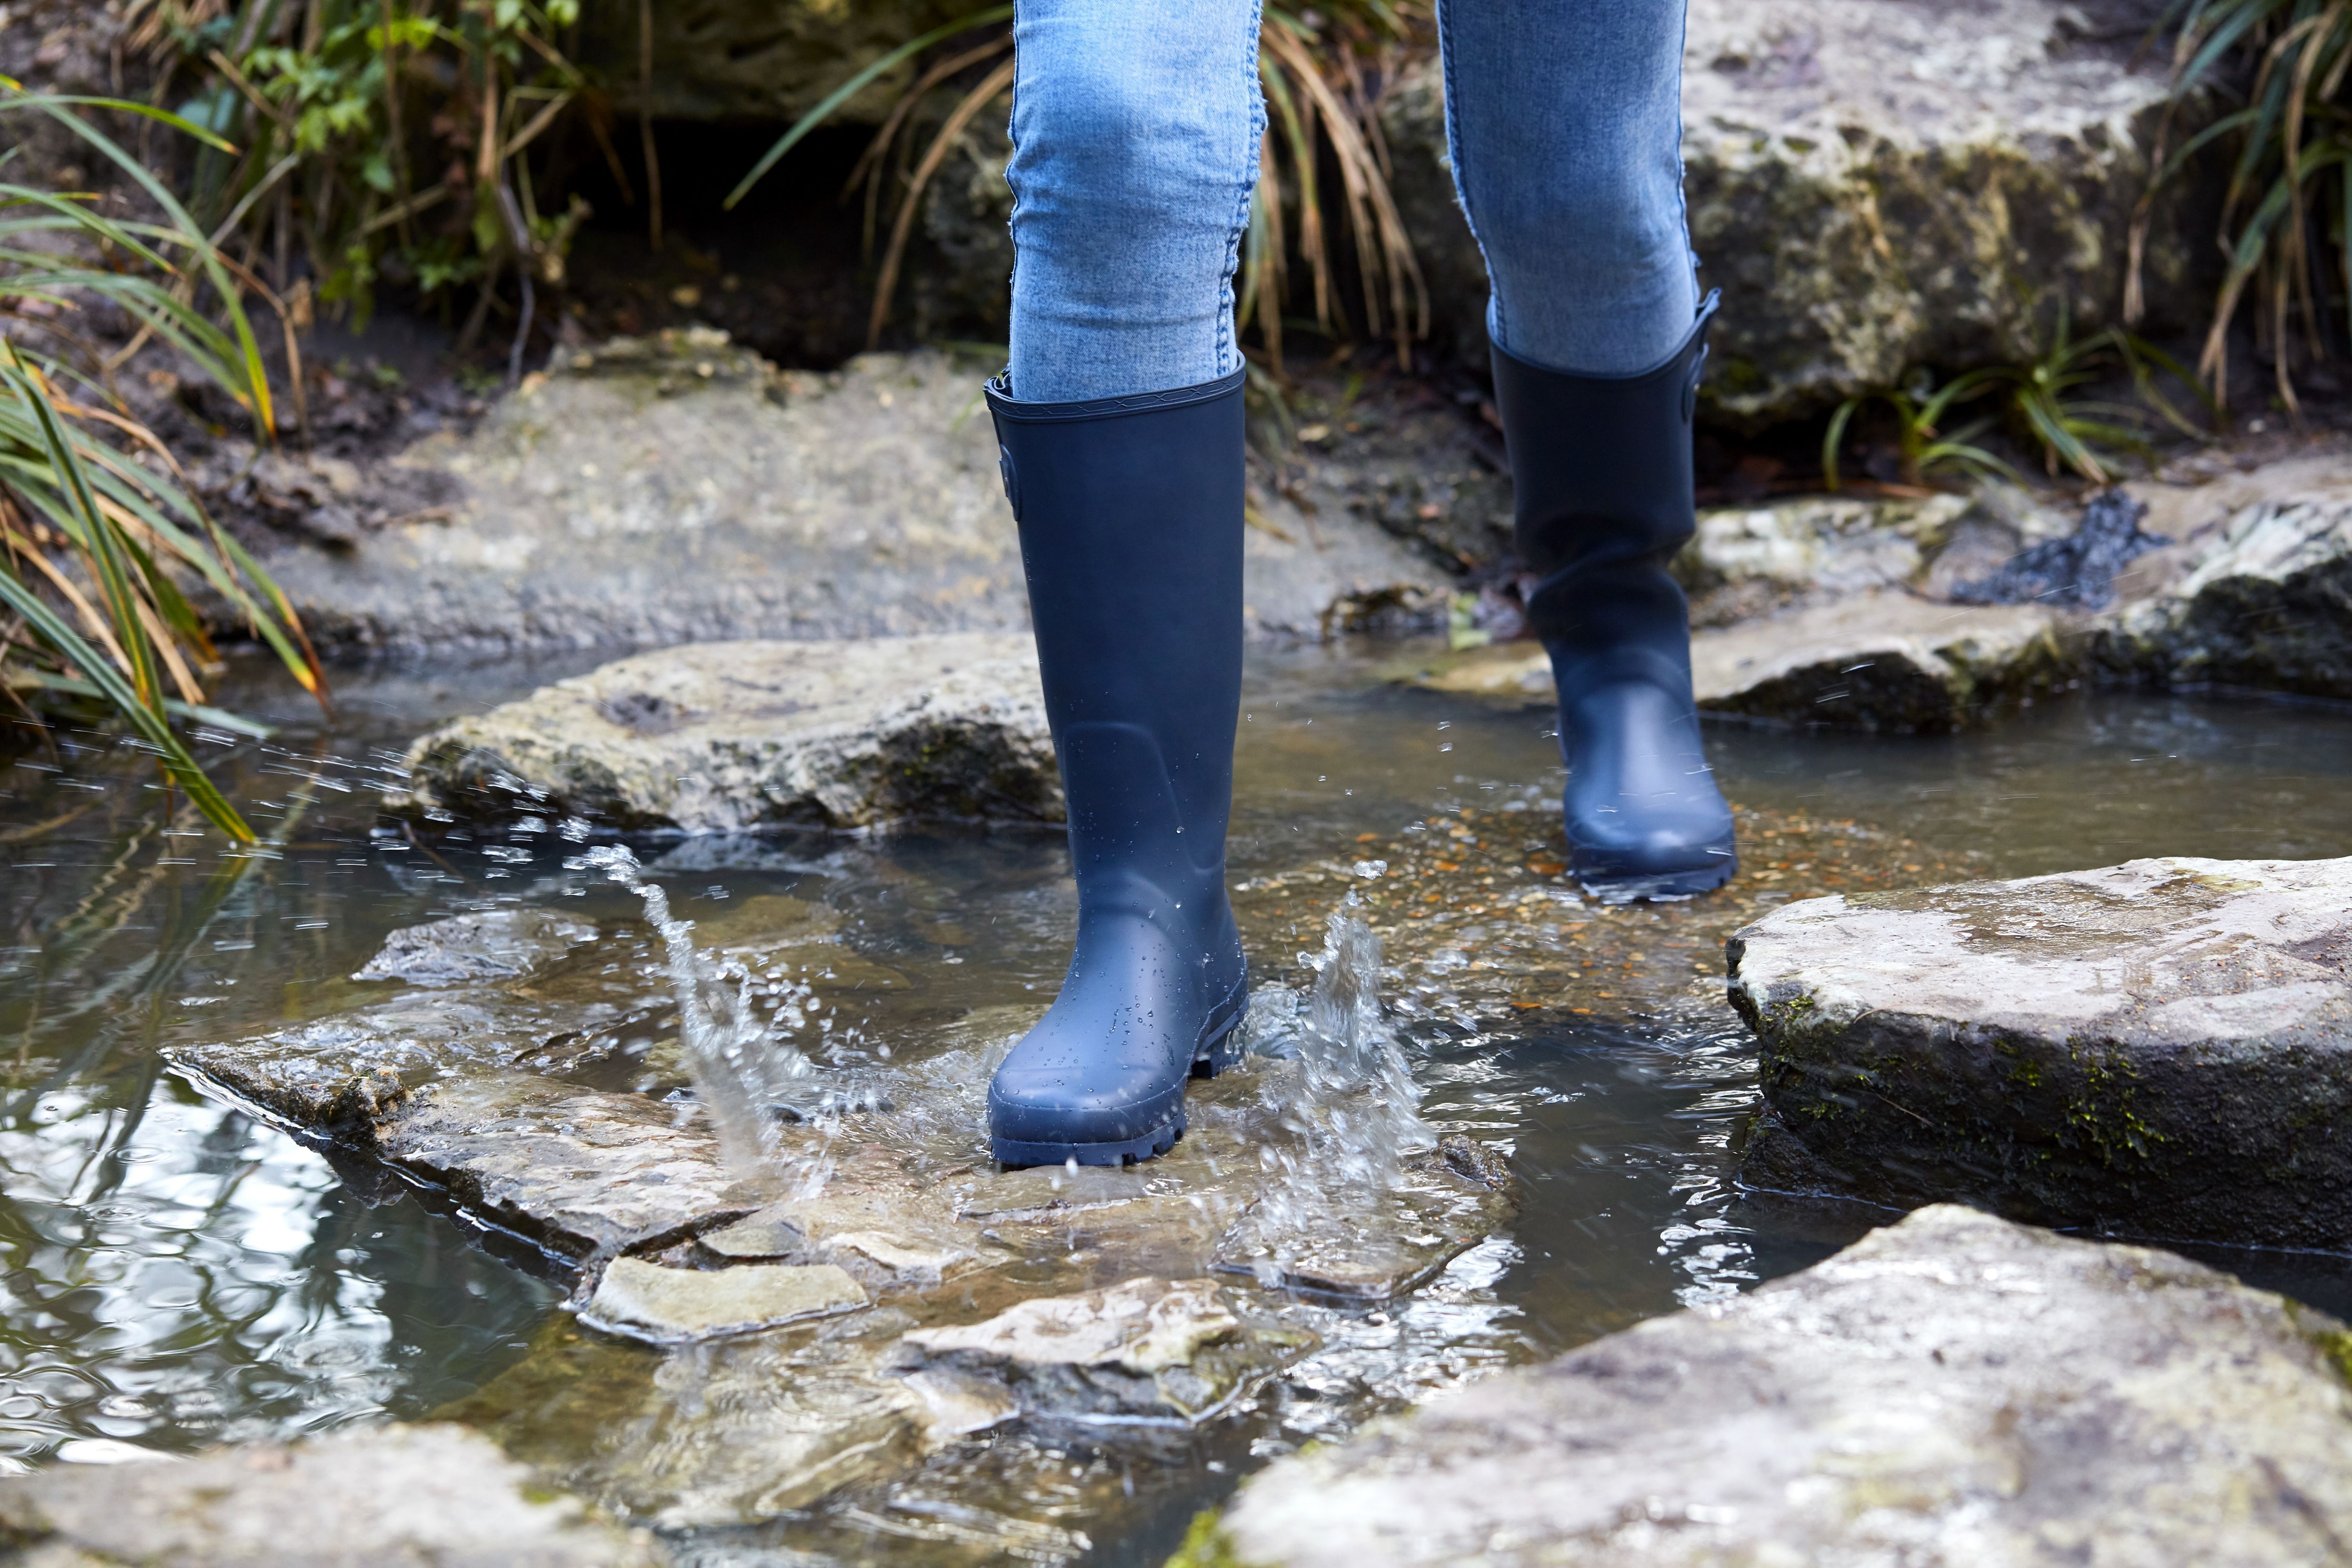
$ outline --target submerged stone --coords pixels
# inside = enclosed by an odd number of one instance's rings
[[[546,911],[520,906],[509,906],[446,917],[391,932],[375,956],[351,977],[358,981],[399,981],[419,986],[447,986],[520,978],[598,935],[594,925]]]
[[[582,815],[623,826],[724,831],[770,824],[855,828],[908,815],[1059,821],[1061,794],[1030,641],[1025,635],[964,634],[847,642],[707,643],[632,656],[420,737],[409,749],[407,807],[492,817],[542,810]]]
[[[952,1197],[880,1145],[853,1143],[839,1151],[821,1190],[799,1192],[764,1207],[740,1222],[700,1236],[698,1243],[711,1253],[732,1259],[782,1258],[824,1259],[881,1288],[931,1286],[980,1263],[982,1244],[974,1227],[957,1225]]]
[[[1896,1205],[1959,1198],[2041,1223],[2145,1236],[2340,1250],[2352,1246],[2352,860],[2240,862],[2169,858],[2018,881],[1812,899],[1769,913],[1730,940],[1730,999],[1759,1040],[1765,1104],[1749,1131],[1740,1169],[1747,1183],[1772,1190],[1839,1193]]]
[[[2352,1396],[2342,1369],[2350,1334],[2334,1320],[2166,1252],[2063,1239],[1956,1207],[1936,1206],[1871,1235],[1823,1263],[1733,1300],[1652,1321],[1534,1368],[1503,1373],[1339,1443],[1280,1460],[1245,1484],[1221,1521],[1202,1523],[1176,1562],[1189,1568],[1344,1568],[1499,1561],[1586,1568],[1693,1568],[1723,1563],[2228,1563],[2266,1568],[2333,1561],[2352,1525]]]
[[[866,1304],[866,1293],[845,1271],[831,1265],[749,1265],[705,1270],[667,1267],[622,1257],[606,1266],[584,1312],[585,1321],[626,1335],[665,1341],[700,1339],[767,1328],[805,1318],[850,1311]]]
[[[1410,1157],[1378,1193],[1343,1192],[1294,1206],[1262,1201],[1226,1232],[1211,1266],[1219,1271],[1249,1276],[1266,1286],[1356,1301],[1384,1301],[1407,1295],[1439,1274],[1449,1262],[1509,1222],[1514,1207],[1511,1177],[1501,1155],[1457,1133],[1434,1150]]]
[[[1253,1382],[1314,1347],[1313,1334],[1245,1321],[1213,1281],[1139,1278],[1084,1294],[1025,1301],[982,1322],[909,1332],[903,1341],[923,1362],[1001,1383],[1024,1412],[1034,1416],[1076,1420],[1162,1419],[1196,1423],[1218,1413]]]
[[[0,1481],[0,1563],[28,1568],[96,1568],[114,1564],[170,1564],[172,1568],[301,1568],[324,1563],[360,1568],[654,1568],[669,1559],[644,1532],[625,1532],[593,1518],[578,1500],[551,1495],[532,1473],[481,1437],[452,1425],[384,1427],[320,1437],[289,1445],[248,1445],[220,1449],[188,1460],[113,1465],[63,1465]]]
[[[931,1438],[931,1412],[919,1394],[888,1373],[887,1358],[907,1320],[885,1309],[719,1339],[669,1352],[585,1332],[565,1318],[551,1324],[526,1357],[442,1415],[475,1426],[550,1479],[620,1516],[675,1529],[751,1524],[806,1506],[837,1489],[885,1480],[919,1464]]]

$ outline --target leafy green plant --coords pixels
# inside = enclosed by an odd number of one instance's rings
[[[219,138],[197,154],[189,183],[189,206],[208,236],[289,290],[306,261],[321,302],[366,320],[380,281],[394,277],[445,300],[471,287],[476,302],[463,336],[469,344],[485,324],[502,277],[514,277],[520,304],[510,369],[517,370],[535,310],[533,282],[562,283],[569,245],[587,210],[577,198],[557,211],[541,202],[528,152],[572,110],[583,115],[625,190],[629,187],[609,139],[609,110],[553,40],[578,18],[579,0],[128,0],[131,45],[148,50],[164,73],[158,92],[181,99],[180,115]]]
[[[2158,371],[2196,391],[2210,413],[2216,407],[2187,368],[2154,344],[2116,327],[2077,340],[2062,304],[2053,333],[2039,355],[2024,364],[1979,368],[1937,387],[1923,371],[1903,388],[1872,391],[1849,399],[1833,413],[1822,445],[1826,487],[1839,488],[1838,455],[1853,416],[1874,402],[1885,403],[1896,416],[1903,479],[1922,486],[1940,472],[2016,476],[2011,465],[1978,443],[1997,421],[1987,416],[1945,436],[1938,428],[1951,409],[1990,397],[2018,436],[2038,449],[2052,477],[2064,469],[2095,484],[2108,484],[2118,454],[2149,457],[2151,426],[2159,419],[2188,436],[2202,434],[2165,394],[2158,382]],[[2129,376],[2139,402],[2120,402],[2084,395],[2084,390],[2120,372]]]
[[[1284,316],[1294,254],[1312,282],[1315,326],[1328,334],[1347,335],[1336,301],[1332,234],[1343,228],[1355,246],[1368,332],[1394,339],[1402,365],[1410,366],[1412,342],[1427,334],[1428,292],[1389,185],[1390,172],[1365,67],[1388,77],[1423,10],[1411,0],[1343,0],[1318,11],[1264,8],[1259,68],[1270,116],[1259,183],[1253,195],[1237,290],[1237,320],[1257,328],[1263,350],[1278,375],[1282,368]],[[875,244],[879,205],[894,188],[898,205],[883,253],[869,320],[868,347],[879,343],[924,191],[966,127],[1013,87],[1012,36],[998,30],[1012,18],[1012,5],[981,9],[901,44],[846,79],[780,137],[726,199],[729,208],[742,201],[788,152],[871,83],[937,47],[989,33],[929,64],[898,99],[854,169],[845,193],[864,185],[868,249]],[[912,151],[910,132],[929,99],[943,89],[956,94],[919,156]],[[1318,168],[1327,147],[1340,177],[1337,193],[1324,190]],[[958,80],[988,66],[973,82]]]
[[[271,646],[305,688],[324,695],[317,662],[286,599],[249,555],[206,515],[163,443],[136,421],[107,385],[108,358],[72,323],[88,304],[100,300],[123,311],[235,397],[266,435],[275,425],[269,389],[232,267],[167,187],[136,158],[82,116],[90,108],[150,117],[217,149],[229,144],[182,118],[136,104],[26,93],[0,78],[0,121],[38,113],[61,123],[131,176],[161,219],[109,218],[93,197],[0,182],[0,300],[13,329],[0,342],[0,688],[26,717],[35,692],[96,700],[115,711],[155,754],[165,776],[220,828],[242,842],[254,834],[205,775],[173,727],[175,718],[250,727],[203,705],[202,677],[216,656],[182,582],[199,580]],[[196,307],[197,295],[208,287],[226,326]]]
[[[1903,482],[1917,487],[1948,472],[2014,476],[2008,463],[1974,443],[1995,422],[1988,416],[1946,435],[1939,429],[1949,410],[1995,392],[1998,383],[1996,371],[1976,371],[1937,387],[1927,371],[1915,371],[1903,387],[1874,390],[1844,400],[1833,413],[1823,438],[1822,459],[1826,488],[1834,492],[1842,487],[1839,457],[1852,419],[1874,402],[1884,404],[1894,415],[1897,431],[1899,473]]]
[[[2218,141],[2236,144],[2218,235],[2228,262],[2198,366],[2219,407],[2225,393],[2229,328],[2243,302],[2257,300],[2256,330],[2273,348],[2278,396],[2290,411],[2299,406],[2290,370],[2292,335],[2299,324],[2312,356],[2325,355],[2324,310],[2332,278],[2345,286],[2345,304],[2352,303],[2352,107],[2344,90],[2352,67],[2352,0],[2173,0],[2166,17],[2177,26],[2171,101],[2161,147],[2169,141],[2170,120],[2193,99],[2209,91],[2236,98],[2231,63],[2251,55],[2255,71],[2240,107],[2215,119],[2160,162],[2134,225],[2126,320],[2139,316],[2139,268],[2153,201],[2199,153]]]

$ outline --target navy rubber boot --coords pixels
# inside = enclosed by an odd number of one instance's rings
[[[1013,402],[1001,377],[988,388],[1006,488],[1017,521],[1047,709],[1066,800],[1079,911],[1075,951],[1060,994],[1040,1023],[1012,1050],[989,1085],[989,1120],[993,1157],[1005,1165],[1118,1165],[1165,1153],[1183,1130],[1185,1081],[1230,1066],[1247,994],[1245,962],[1224,887],[1224,858],[1241,675],[1244,375],[1158,394],[1058,405]]]
[[[1570,775],[1563,797],[1570,872],[1592,894],[1612,901],[1685,897],[1721,886],[1737,870],[1733,820],[1705,758],[1691,682],[1687,602],[1667,565],[1696,531],[1691,430],[1707,325],[1718,298],[1710,294],[1683,347],[1655,370],[1622,378],[1572,374],[1533,365],[1496,346],[1491,360],[1516,488],[1518,552],[1540,581],[1528,599],[1528,622],[1549,653],[1559,691],[1561,747]]]

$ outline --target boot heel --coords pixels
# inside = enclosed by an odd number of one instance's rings
[[[1197,1080],[1212,1079],[1238,1064],[1242,1055],[1237,1029],[1247,1013],[1248,1001],[1245,980],[1236,1001],[1226,1003],[1231,1009],[1221,1023],[1213,1020],[1204,1040],[1197,1049],[1191,1071],[1192,1077]]]

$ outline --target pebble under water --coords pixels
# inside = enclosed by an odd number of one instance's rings
[[[1549,716],[1376,684],[1371,661],[1341,649],[1258,658],[1245,695],[1231,872],[1259,997],[1252,1030],[1263,1051],[1307,1053],[1307,1079],[1411,1071],[1369,1149],[1460,1131],[1507,1151],[1526,1199],[1517,1219],[1402,1302],[1328,1311],[1323,1347],[1227,1419],[1190,1432],[1008,1432],[891,1484],[851,1489],[767,1527],[681,1533],[680,1561],[716,1564],[871,1559],[1153,1562],[1254,1464],[1499,1364],[1529,1360],[1809,1264],[1885,1218],[1858,1206],[1742,1198],[1728,1180],[1732,1130],[1755,1092],[1748,1039],[1721,998],[1722,938],[1766,907],[1817,894],[2096,866],[2151,853],[2293,858],[2352,854],[2352,712],[2234,696],[2106,693],[2043,705],[1984,735],[1908,739],[1713,726],[1708,743],[1741,822],[1743,873],[1724,894],[1680,904],[1604,907],[1565,883]],[[661,1352],[614,1348],[564,1311],[565,1270],[516,1238],[481,1228],[430,1190],[283,1133],[164,1071],[160,1053],[350,1006],[359,970],[391,930],[449,914],[526,902],[596,923],[613,975],[658,1006],[679,961],[604,842],[558,821],[418,836],[380,817],[375,796],[406,737],[455,707],[516,695],[447,675],[350,677],[332,723],[285,707],[270,741],[215,737],[216,771],[268,842],[258,855],[228,855],[183,806],[169,816],[147,759],[103,735],[65,732],[0,772],[0,1465],[81,1464],[436,1413],[491,1423],[516,1389],[563,1375],[638,1377]],[[1050,998],[1064,960],[1075,895],[1054,833],[915,828],[883,836],[635,841],[642,878],[705,953],[789,926],[826,936],[822,964],[723,976],[721,1052],[765,1031],[814,1065],[762,1080],[772,1094],[804,1078],[847,1091],[1013,1034]],[[2336,1312],[2352,1307],[2352,1260],[2206,1249],[2200,1257]],[[654,1065],[611,1086],[661,1090]]]

